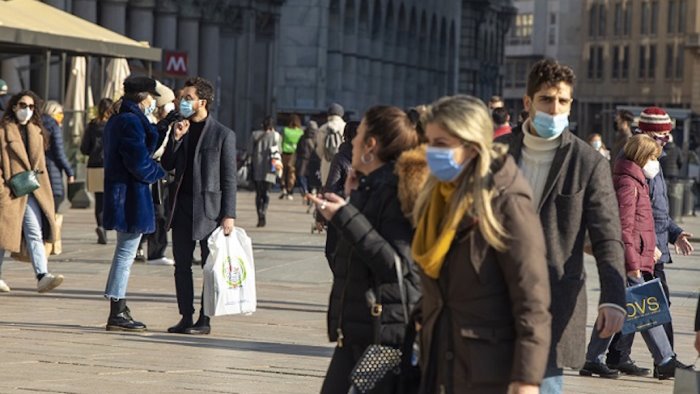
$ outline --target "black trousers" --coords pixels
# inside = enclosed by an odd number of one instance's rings
[[[186,316],[194,314],[194,296],[192,263],[194,250],[197,242],[199,242],[202,253],[202,267],[203,267],[209,254],[207,243],[208,236],[199,241],[192,240],[192,217],[191,208],[188,210],[179,208],[187,205],[187,201],[182,200],[189,200],[189,207],[192,207],[191,197],[181,195],[174,215],[172,227],[172,235],[173,253],[175,261],[175,268],[174,275],[179,314]]]
[[[141,249],[147,241],[147,260],[153,260],[165,257],[165,251],[167,247],[167,225],[166,208],[168,205],[165,199],[167,196],[167,187],[163,187],[158,183],[151,186],[154,205],[156,229],[154,233],[142,235],[140,243]]]
[[[98,227],[103,227],[103,193],[101,192],[95,192],[95,215],[96,223]]]
[[[272,184],[264,181],[255,181],[255,187],[256,195],[255,200],[257,213],[259,218],[264,217],[268,208],[270,199],[269,194]]]
[[[608,353],[606,357],[606,362],[609,364],[616,364],[624,362],[631,359],[631,350],[635,335],[623,336],[618,332],[613,338],[608,348]],[[669,303],[669,307],[671,305],[670,296],[670,292],[667,284],[667,280],[664,269],[664,264],[660,263],[654,265],[654,272],[653,276],[647,273],[644,273],[644,278],[646,282],[655,278],[659,278],[661,282],[663,290]],[[671,322],[664,324],[664,329],[668,338],[671,348],[673,348],[674,344],[672,320]],[[621,336],[625,338],[624,340],[620,340]]]

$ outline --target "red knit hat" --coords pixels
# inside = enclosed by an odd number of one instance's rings
[[[638,124],[639,129],[643,132],[666,132],[673,129],[673,124],[668,114],[662,109],[658,107],[648,107],[642,111]]]

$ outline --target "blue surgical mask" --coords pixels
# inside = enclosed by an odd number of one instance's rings
[[[591,142],[592,147],[596,150],[600,150],[602,146],[602,141],[596,140],[595,140]]]
[[[156,102],[155,100],[151,100],[151,104],[143,110],[145,116],[149,116],[150,115],[155,111],[156,107]]]
[[[188,118],[194,115],[195,111],[193,107],[193,100],[186,100],[182,99],[179,106],[180,113],[183,117]]]
[[[454,159],[454,148],[427,147],[427,159],[429,168],[432,174],[441,181],[448,182],[454,181],[460,174],[465,166],[466,165],[456,163]]]
[[[536,132],[541,138],[552,139],[557,137],[569,126],[568,113],[553,116],[544,112],[536,111],[536,113],[533,122]]]

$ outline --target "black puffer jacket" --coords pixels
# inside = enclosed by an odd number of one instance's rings
[[[104,165],[104,158],[102,138],[106,122],[101,122],[93,119],[88,125],[81,142],[80,150],[83,155],[89,155],[87,165],[88,168],[102,168]]]
[[[337,341],[341,330],[344,345],[366,346],[374,342],[374,329],[367,298],[368,290],[373,289],[378,300],[383,305],[379,343],[390,345],[400,345],[403,341],[405,327],[395,266],[395,256],[400,256],[407,296],[409,314],[420,297],[418,269],[411,259],[410,245],[413,233],[411,224],[401,211],[397,195],[397,176],[393,173],[394,164],[387,164],[365,177],[361,177],[359,189],[352,193],[350,203],[338,211],[330,223],[338,230],[337,248],[329,259],[334,278],[328,313],[328,333],[331,341]]]
[[[683,165],[682,152],[680,148],[673,142],[668,142],[663,149],[666,155],[662,155],[659,159],[663,174],[666,179],[672,179],[680,177],[680,171]]]

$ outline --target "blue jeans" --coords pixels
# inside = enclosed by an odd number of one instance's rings
[[[545,374],[545,378],[542,380],[540,387],[540,394],[558,394],[562,393],[563,387],[563,370],[558,368],[548,368]]]
[[[133,263],[139,244],[142,234],[140,233],[127,233],[117,232],[117,240],[114,255],[105,290],[105,298],[117,300],[125,298],[126,290],[130,273],[130,269]]]
[[[26,243],[29,256],[36,275],[47,274],[47,261],[44,244],[42,229],[43,214],[39,205],[33,194],[29,194],[27,204],[23,217],[22,232]],[[1,277],[2,267],[5,251],[4,249],[0,249],[0,279]]]

